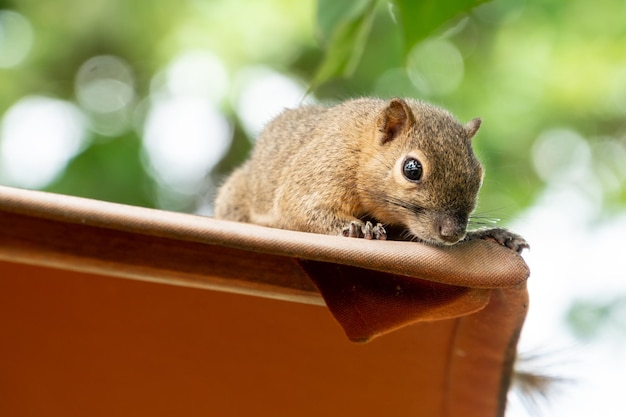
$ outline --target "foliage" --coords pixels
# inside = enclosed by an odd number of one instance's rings
[[[406,52],[410,51],[411,47],[429,36],[443,24],[460,13],[467,11],[486,0],[459,0],[447,3],[445,7],[433,1],[418,2],[407,0],[384,1],[374,0],[360,0],[349,3],[341,3],[330,0],[320,0],[318,9],[317,26],[325,48],[324,59],[317,70],[312,82],[311,89],[315,90],[319,85],[336,77],[349,77],[353,75],[360,62],[363,53],[367,45],[374,20],[381,5],[389,7],[389,11],[394,17],[394,21],[402,33]]]
[[[626,155],[623,118],[626,111],[626,59],[621,51],[626,35],[619,11],[624,5],[618,0],[556,2],[497,0],[486,3],[476,0],[435,1],[385,0],[358,0],[353,2],[266,0],[204,0],[145,2],[59,0],[53,3],[16,0],[0,2],[0,10],[16,12],[29,23],[34,41],[24,60],[4,68],[0,58],[0,113],[5,115],[0,134],[0,156],[8,154],[7,115],[22,98],[35,95],[64,100],[76,106],[86,118],[86,136],[78,153],[67,156],[67,164],[50,181],[35,186],[54,191],[175,210],[193,210],[196,196],[201,189],[210,193],[221,176],[246,157],[254,137],[242,115],[242,98],[248,89],[244,74],[250,68],[266,67],[310,91],[312,99],[334,101],[358,95],[418,97],[446,107],[463,120],[482,115],[484,123],[475,145],[488,170],[478,209],[487,216],[508,219],[533,203],[545,186],[556,181],[574,183],[601,203],[605,213],[622,209],[626,202],[626,174],[622,160]],[[210,173],[203,185],[166,181],[146,149],[146,120],[161,98],[175,94],[165,80],[182,52],[207,50],[223,66],[226,76],[205,91],[225,89],[210,100],[230,125],[230,144],[217,163],[207,167]],[[118,57],[131,76],[128,101],[116,111],[99,113],[86,104],[77,75],[92,57]],[[9,163],[0,161],[0,183],[29,186],[9,172]],[[6,12],[0,20],[0,29],[12,40]]]
[[[626,331],[626,322],[625,318],[626,306],[626,297],[617,297],[611,300],[578,300],[572,304],[567,315],[567,323],[574,334],[581,339],[587,341],[597,337],[603,333],[618,338],[623,336]]]

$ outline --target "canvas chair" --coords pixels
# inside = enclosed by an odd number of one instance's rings
[[[503,415],[519,335],[528,305],[526,286],[529,270],[520,255],[491,241],[475,241],[441,249],[412,242],[371,241],[288,231],[40,192],[0,187],[0,416],[385,416],[482,417]]]

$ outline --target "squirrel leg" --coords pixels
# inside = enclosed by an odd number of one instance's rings
[[[248,183],[246,178],[247,174],[245,170],[246,164],[235,171],[219,189],[215,202],[215,218],[243,222],[251,222],[250,216],[249,195]]]
[[[386,240],[387,236],[386,231],[381,223],[377,223],[375,226],[370,222],[368,221],[364,223],[359,220],[349,222],[349,226],[342,228],[342,235],[346,237],[363,238],[370,240],[372,239],[377,240]]]
[[[526,240],[521,236],[509,231],[504,228],[493,228],[491,229],[481,229],[468,232],[463,241],[466,241],[478,239],[488,239],[493,240],[499,244],[520,253],[525,249],[530,249],[530,247]]]

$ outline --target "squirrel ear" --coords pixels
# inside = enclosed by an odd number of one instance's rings
[[[404,100],[397,98],[390,101],[382,114],[379,123],[379,130],[382,135],[380,141],[382,145],[392,140],[408,126],[412,125],[415,121],[412,110]]]
[[[468,122],[464,127],[467,133],[468,139],[469,139],[473,138],[479,129],[482,121],[481,118],[475,118]]]

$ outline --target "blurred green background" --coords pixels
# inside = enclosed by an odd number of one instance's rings
[[[0,176],[1,183],[145,206],[194,211],[200,178],[207,174],[214,180],[244,159],[259,128],[285,105],[297,105],[313,82],[308,100],[334,101],[362,95],[418,97],[446,107],[464,121],[480,115],[485,121],[476,147],[488,170],[479,209],[509,218],[532,203],[548,181],[559,175],[575,175],[576,167],[589,163],[592,168],[580,182],[593,183],[603,208],[609,213],[626,205],[624,125],[626,102],[624,1],[494,1],[471,8],[480,1],[420,2],[355,1],[351,2],[257,0],[199,0],[146,2],[57,0],[53,1],[0,1],[0,111],[3,115]],[[204,182],[206,192],[211,192],[213,184]]]
[[[465,121],[480,115],[485,122],[475,146],[488,169],[479,210],[507,219],[534,202],[539,192],[556,176],[581,174],[577,168],[588,164],[591,169],[580,181],[591,184],[607,214],[626,205],[624,123],[626,88],[624,1],[494,1],[472,8],[481,1],[357,1],[201,0],[147,2],[58,0],[54,1],[0,1],[0,112],[2,119],[0,182],[7,184],[145,206],[187,211],[195,211],[199,179],[207,175],[214,181],[244,159],[260,126],[284,107],[297,105],[314,83],[307,100],[336,101],[362,95],[417,97],[442,105]],[[213,192],[213,183],[203,181],[205,192]]]
[[[600,268],[585,268],[595,260],[587,256],[591,250],[605,255],[622,242],[593,235],[597,246],[572,248],[576,241],[591,241],[593,231],[606,230],[623,237],[626,191],[626,3],[622,0],[534,0],[456,1],[361,0],[345,2],[329,0],[170,0],[150,1],[95,0],[0,0],[0,184],[55,192],[149,207],[209,214],[216,186],[234,166],[244,160],[263,124],[283,109],[305,102],[333,102],[359,96],[405,96],[423,99],[450,109],[462,122],[481,115],[484,123],[474,145],[487,170],[477,214],[526,230],[544,265],[555,264],[580,255],[579,279],[626,283],[626,266],[619,255],[598,260]],[[586,291],[568,298],[558,317],[574,341],[589,342],[609,333],[624,343],[625,326],[623,286],[608,297]],[[561,256],[549,253],[560,246]]]

